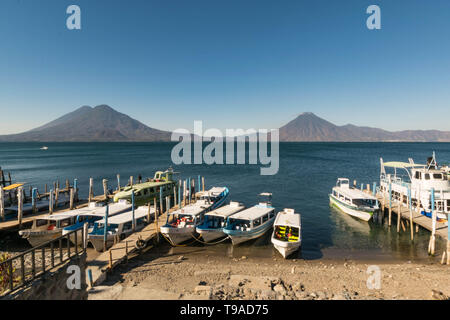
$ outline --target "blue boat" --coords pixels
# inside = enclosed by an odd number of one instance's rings
[[[268,201],[262,202],[252,207],[237,213],[227,219],[227,225],[223,230],[224,233],[230,237],[233,245],[235,245],[260,237],[273,227],[275,216],[275,210],[272,206],[270,200]],[[264,196],[271,197],[271,193],[263,193],[259,196]]]

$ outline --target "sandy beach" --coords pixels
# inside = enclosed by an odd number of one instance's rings
[[[170,254],[164,255],[150,251],[133,259],[113,271],[105,282],[89,291],[89,299],[112,299],[116,300],[127,299],[221,299],[234,300],[238,299],[319,300],[400,299],[450,299],[450,267],[434,262],[407,262],[393,263],[352,260],[284,260],[279,257],[265,258],[247,257],[233,258],[216,256],[183,254]],[[380,289],[369,289],[367,285],[368,274],[367,270],[370,265],[377,265],[381,272]]]

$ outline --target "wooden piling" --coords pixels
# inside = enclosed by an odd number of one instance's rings
[[[93,186],[93,178],[90,178],[89,181],[89,191],[88,200],[89,204],[91,202],[93,197],[94,197]]]
[[[202,179],[202,191],[205,191],[205,180],[203,176]]]
[[[159,236],[158,219],[158,215],[157,204],[157,200],[155,196],[154,201],[155,217],[155,224],[156,236],[156,240],[158,244],[159,242]]]
[[[389,228],[391,225],[392,209],[392,186],[393,185],[389,184],[389,209],[388,224]]]
[[[83,229],[83,246],[84,250],[86,250],[88,241],[87,236],[88,238],[88,222],[86,222],[85,224],[84,222]]]
[[[110,248],[109,253],[109,269],[112,269],[113,262],[112,257],[112,251]]]
[[[34,188],[33,187],[31,195],[32,201],[32,212],[35,213],[37,212],[36,202],[37,200],[37,190],[38,189]]]
[[[130,186],[133,186],[133,176],[130,176]]]
[[[120,193],[121,188],[120,183],[120,174],[118,174],[116,175],[117,179],[117,185],[118,185],[117,189]]]
[[[397,233],[401,232],[400,231],[400,227],[401,213],[401,203],[402,205],[403,194],[400,194],[400,199],[398,200],[398,204],[397,221]]]
[[[108,198],[108,181],[107,179],[103,179],[102,182],[104,194],[105,200],[109,199]]]
[[[183,183],[183,206],[186,206],[186,190],[187,186],[186,184],[186,180],[184,180]]]
[[[73,210],[74,199],[74,195],[73,188],[70,188],[70,210]]]
[[[4,202],[5,204],[4,197],[4,193],[3,186],[0,185],[0,216],[4,222],[5,218],[5,211],[4,209],[5,207]]]
[[[55,198],[54,205],[55,209],[57,208],[59,195],[59,187],[57,187],[55,191]]]
[[[435,195],[433,187],[431,190],[431,197],[432,217],[432,227],[430,240],[429,247],[429,252],[431,255],[435,255],[435,243],[436,221],[435,200]]]
[[[22,225],[23,207],[23,200],[24,196],[23,191],[23,187],[19,187],[18,190],[18,219],[19,229],[20,229]]]
[[[53,189],[50,189],[49,196],[49,213],[50,215],[53,214],[53,210],[54,206],[53,204],[54,200],[53,201],[54,197]]]

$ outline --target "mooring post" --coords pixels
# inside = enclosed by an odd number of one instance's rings
[[[182,205],[181,200],[181,184],[179,184],[178,189],[178,206],[180,209]]]
[[[164,213],[163,212],[163,194],[162,187],[160,187],[159,204],[160,202],[159,210],[160,208],[160,214]]]
[[[90,287],[93,288],[93,278],[91,269],[88,269],[88,276],[90,284]]]
[[[105,219],[104,228],[104,244],[103,251],[106,251],[107,243],[107,232],[108,224],[109,206],[107,202],[105,210],[105,216],[104,221]]]
[[[389,183],[389,211],[388,224],[389,228],[391,225],[392,209],[392,185],[393,184]]]
[[[173,195],[174,201],[174,206],[178,205],[177,204],[177,193],[176,186],[173,187],[173,191],[174,197]]]
[[[18,218],[19,228],[21,228],[22,224],[23,206],[23,198],[24,196],[23,191],[23,187],[19,187],[18,190]]]
[[[78,196],[78,181],[75,177],[73,184],[74,194],[74,202],[77,203],[79,201]]]
[[[109,199],[108,198],[108,181],[107,179],[103,179],[102,182],[104,194],[105,200]]]
[[[5,217],[4,202],[5,204],[4,197],[4,193],[3,186],[0,186],[0,216],[4,222],[5,218]]]
[[[117,189],[120,193],[121,188],[120,181],[120,174],[117,174],[116,178],[117,176],[117,185],[118,185]]]
[[[130,186],[133,186],[133,176],[130,176]]]
[[[159,242],[159,237],[158,220],[158,214],[157,203],[157,199],[155,196],[154,200],[154,204],[155,218],[155,222],[156,238],[157,242]]]
[[[74,197],[74,193],[73,188],[70,188],[70,198],[69,207],[71,211],[73,209]]]
[[[206,178],[202,177],[202,191],[205,191],[205,179]]]
[[[135,226],[136,228],[135,223],[135,194],[133,189],[131,193],[132,203],[132,231],[135,232]]]
[[[189,177],[188,181],[189,187],[189,191],[188,196],[189,194],[188,202],[190,205],[192,197],[191,195],[191,191],[192,189],[191,186],[192,188],[191,182],[191,178]]]
[[[85,252],[87,248],[88,239],[87,241],[88,233],[88,222],[85,222],[83,226],[83,248]]]
[[[201,189],[201,177],[202,176],[198,175],[198,188],[197,186],[199,192]]]
[[[89,204],[91,203],[93,196],[93,178],[91,178],[93,177],[89,178],[89,189],[88,200]]]
[[[398,201],[398,205],[397,220],[397,233],[401,232],[400,231],[400,227],[401,213],[401,205],[403,197],[403,194],[400,194],[400,197]]]
[[[183,206],[187,205],[186,204],[186,197],[187,187],[186,180],[184,180],[183,183]]]
[[[53,189],[50,189],[49,198],[49,214],[52,214],[53,212],[54,204],[53,206],[53,201],[54,197],[52,196],[54,196]]]
[[[57,185],[55,192],[55,196],[54,205],[55,209],[57,208],[59,196],[59,188]]]
[[[37,212],[36,204],[37,198],[37,188],[33,188],[32,191],[32,212],[35,213]]]
[[[408,197],[409,205],[410,219],[410,223],[411,241],[415,240],[414,239],[414,235],[413,222],[413,215],[412,200],[412,196],[411,189],[412,188],[408,187]]]
[[[432,255],[436,254],[435,253],[435,233],[436,223],[435,204],[435,192],[434,188],[431,188],[431,204],[432,224],[432,229],[429,246],[429,253]]]

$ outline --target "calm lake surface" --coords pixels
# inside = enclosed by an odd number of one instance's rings
[[[172,143],[47,143],[48,151],[40,150],[41,143],[0,143],[0,165],[6,172],[10,171],[14,181],[21,181],[44,190],[44,184],[52,185],[58,179],[63,186],[65,179],[78,179],[81,196],[87,196],[89,177],[93,177],[96,194],[102,193],[101,179],[108,178],[110,188],[116,188],[116,173],[121,175],[122,185],[126,183],[130,175],[151,178],[156,170],[164,170],[171,166],[179,173],[179,179],[201,175],[205,177],[207,187],[226,186],[230,189],[230,199],[251,206],[257,202],[257,194],[264,192],[273,192],[273,204],[277,210],[293,208],[302,214],[303,247],[297,257],[306,259],[341,258],[376,260],[418,260],[427,259],[428,231],[420,230],[412,244],[409,238],[409,231],[397,235],[395,223],[391,229],[384,225],[359,221],[329,207],[328,194],[339,177],[347,177],[365,185],[379,180],[380,156],[386,161],[407,161],[411,157],[418,163],[424,163],[434,150],[439,163],[450,163],[450,143],[280,143],[280,168],[278,174],[271,176],[260,176],[260,165],[173,165],[171,159]],[[263,238],[234,248],[228,242],[213,246],[193,246],[203,253],[241,257],[242,255],[267,257],[276,255],[270,244],[270,234]],[[192,250],[192,248],[173,248],[177,251]],[[439,242],[437,253],[441,250],[443,244]]]

